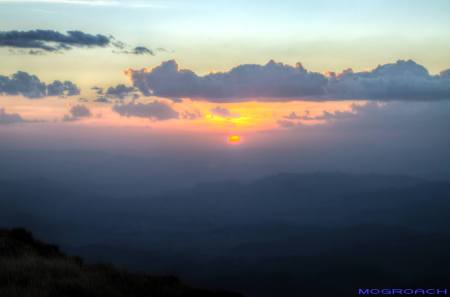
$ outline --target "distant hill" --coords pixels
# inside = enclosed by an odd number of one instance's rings
[[[145,274],[131,273],[117,268],[111,265],[100,264],[96,265],[85,265],[81,258],[68,256],[59,251],[58,247],[35,240],[31,234],[24,229],[14,229],[10,230],[0,230],[0,296],[5,297],[94,297],[176,297],[240,297],[242,294],[222,291],[212,291],[196,289],[189,287],[173,276],[154,276]]]

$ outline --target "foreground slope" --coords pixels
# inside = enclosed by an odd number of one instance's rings
[[[30,233],[23,229],[15,229],[11,230],[0,230],[0,296],[5,297],[50,297],[54,296],[60,297],[71,296],[82,297],[86,296],[93,297],[107,296],[112,297],[146,296],[165,297],[238,297],[242,295],[236,293],[201,290],[191,288],[180,282],[176,277],[168,276],[159,277],[143,274],[131,273],[121,270],[109,265],[85,265],[80,258],[67,256],[59,251],[58,247],[35,240]]]

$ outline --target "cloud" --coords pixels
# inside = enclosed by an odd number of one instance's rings
[[[110,36],[99,34],[94,35],[80,31],[69,31],[62,33],[52,30],[40,30],[18,31],[15,30],[11,31],[0,31],[0,47],[8,47],[12,53],[16,52],[21,54],[38,55],[42,55],[49,52],[60,52],[76,48],[111,47],[117,49],[116,53],[121,53],[139,55],[155,55],[154,51],[146,47],[142,46],[131,47],[125,43]]]
[[[64,116],[63,121],[75,121],[79,120],[83,118],[88,118],[92,116],[92,114],[91,112],[86,106],[82,105],[75,105],[69,110],[69,114]]]
[[[97,95],[103,95],[103,88],[96,86],[92,87],[91,89],[95,91]]]
[[[226,108],[220,106],[214,107],[216,108],[211,109],[211,113],[214,115],[215,115],[226,118],[237,118],[241,116],[239,114],[235,114],[231,112],[231,111]]]
[[[133,54],[138,55],[150,55],[154,56],[155,54],[152,50],[146,47],[142,46],[138,46],[133,49]]]
[[[305,115],[298,115],[294,112],[291,113],[287,116],[282,117],[286,120],[302,120],[306,121],[317,120],[326,121],[340,119],[346,119],[354,117],[356,113],[358,105],[353,105],[352,107],[352,111],[333,111],[335,112],[324,111],[321,115],[313,116],[310,115],[309,111],[305,111]]]
[[[0,76],[0,91],[2,94],[13,95],[22,95],[29,98],[38,98],[43,97],[47,95],[47,87],[45,83],[41,82],[37,76],[29,74],[25,72],[19,71],[10,77],[4,76]]]
[[[79,95],[80,93],[80,89],[73,83],[69,81],[66,81],[62,82],[58,80],[57,80],[52,83],[48,85],[47,86],[47,95],[50,96],[59,96],[63,95],[72,96]]]
[[[7,113],[4,108],[0,108],[0,125],[6,125],[10,124],[28,122],[22,118],[19,114],[15,113]]]
[[[321,74],[308,72],[299,64],[293,67],[271,61],[265,65],[241,65],[225,73],[213,73],[202,77],[189,70],[180,70],[175,60],[170,60],[151,70],[131,70],[127,72],[130,76],[134,85],[145,95],[151,95],[170,98],[175,97],[184,97],[221,102],[234,101],[243,101],[255,98],[293,97],[297,96],[322,95],[327,80]]]
[[[333,120],[340,120],[352,118],[356,115],[357,107],[359,105],[353,105],[352,110],[353,111],[336,111],[332,112],[324,111],[322,115],[314,117],[313,118],[317,120],[324,120],[328,121]]]
[[[120,54],[140,55],[148,55],[155,56],[155,51],[151,49],[144,46],[141,46],[131,47],[125,43],[121,42],[117,42],[116,44],[119,49],[122,49],[118,51],[114,51],[115,53]]]
[[[338,120],[334,121],[329,125],[320,125],[308,126],[313,132],[322,130],[327,132],[328,135],[342,135],[343,131],[349,135],[370,141],[371,145],[375,144],[382,145],[381,141],[391,150],[393,143],[405,145],[406,141],[412,141],[416,142],[416,148],[423,146],[428,146],[437,148],[436,144],[439,143],[439,146],[448,150],[450,144],[447,130],[450,125],[450,100],[444,100],[440,101],[417,101],[406,104],[402,101],[380,102],[369,102],[365,104],[356,104],[352,106],[353,117],[349,120]],[[389,135],[393,137],[389,139],[385,138],[379,142],[375,141],[371,135]],[[437,137],[433,142],[427,142],[423,140],[429,137]],[[298,127],[301,129],[306,125]]]
[[[429,100],[450,99],[450,78],[446,70],[437,75],[430,75],[427,69],[411,60],[406,61],[400,60],[395,63],[381,65],[370,71],[356,73],[349,69],[337,75],[331,75],[327,87],[328,94],[336,98],[388,100]]]
[[[40,56],[45,54],[45,52],[41,50],[29,50],[28,53],[29,55]]]
[[[411,60],[406,61],[400,60],[395,63],[381,65],[371,71],[361,72],[353,72],[350,68],[338,74],[330,72],[328,76],[318,73],[308,71],[299,63],[294,66],[287,65],[271,61],[264,65],[247,64],[238,66],[227,72],[213,73],[202,76],[197,75],[193,71],[180,69],[178,65],[174,60],[169,60],[152,69],[127,70],[126,74],[130,77],[134,85],[146,96],[152,95],[168,98],[188,98],[218,102],[230,102],[256,100],[267,101],[309,100],[314,101],[349,99],[376,100],[429,100],[450,99],[450,70],[446,70],[437,75],[432,75],[422,66]]]
[[[372,110],[379,107],[378,103],[374,102],[371,102],[363,105],[357,104],[353,104],[350,111],[340,111],[338,110],[330,112],[325,110],[320,115],[312,116],[308,110],[305,111],[303,115],[299,115],[295,112],[292,112],[288,115],[281,118],[277,123],[282,127],[287,128],[291,128],[295,127],[300,126],[309,121],[321,121],[321,123],[328,123],[340,120],[345,120],[355,118],[368,109]]]
[[[139,98],[139,94],[136,94],[137,89],[135,87],[131,86],[127,86],[123,84],[120,84],[115,86],[109,87],[106,91],[102,88],[97,86],[92,87],[91,89],[95,91],[98,96],[95,101],[95,102],[106,103],[110,102],[110,99],[117,99],[122,100],[128,97],[135,99]]]
[[[305,115],[304,116],[300,116],[295,113],[297,112],[292,112],[288,115],[283,117],[284,119],[291,120],[298,120],[303,119],[308,116],[309,116],[309,111],[305,111]]]
[[[123,99],[128,96],[133,94],[136,90],[133,86],[127,86],[123,84],[120,84],[114,87],[109,87],[106,91],[105,95],[111,98],[122,99]]]
[[[154,101],[149,103],[137,103],[133,102],[126,104],[117,104],[113,106],[113,110],[122,116],[131,117],[139,117],[146,118],[154,120],[161,121],[180,118],[180,114],[168,105],[162,102],[158,101]]]
[[[100,96],[98,96],[94,101],[94,102],[101,103],[110,103],[110,100],[106,97],[102,95]]]
[[[238,118],[239,116],[239,114],[233,113],[228,109],[224,107],[218,106],[217,106],[210,110],[213,115],[219,116],[225,118],[230,118],[228,119],[234,118]]]
[[[67,31],[66,34],[51,30],[31,30],[29,31],[0,31],[0,47],[4,47],[24,49],[33,49],[35,54],[37,50],[49,52],[54,52],[71,49],[75,47],[105,47],[110,45],[113,39],[114,38],[99,34],[95,35],[82,32],[83,31]]]
[[[37,76],[29,74],[23,71],[19,71],[9,77],[0,75],[0,95],[21,95],[28,98],[41,98],[47,96],[74,96],[79,94],[80,90],[74,83],[67,81],[62,82],[58,80],[54,81],[48,85],[41,81]]]
[[[201,118],[203,116],[201,112],[197,110],[194,111],[184,111],[183,114],[182,112],[180,117],[183,119],[190,120],[195,120]]]
[[[127,53],[137,55],[150,55],[154,56],[155,55],[154,51],[146,47],[142,46],[138,46],[134,48],[130,51],[125,52]]]
[[[298,125],[299,125],[298,123],[288,120],[278,120],[277,122],[280,127],[287,128],[293,128],[297,126]]]

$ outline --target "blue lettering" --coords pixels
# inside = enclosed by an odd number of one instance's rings
[[[366,289],[359,288],[358,291],[358,295],[448,295],[448,290],[447,288],[443,289],[432,289],[434,288],[426,289],[421,288],[415,289],[410,288],[400,289],[396,289],[384,288],[380,289],[374,288],[370,289],[364,288]]]
[[[358,289],[358,294],[361,295],[368,295],[370,294],[369,289],[363,289],[365,290],[361,289]]]

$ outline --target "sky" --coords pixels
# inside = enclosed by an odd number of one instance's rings
[[[301,147],[324,148],[327,154],[357,146],[369,152],[374,149],[372,141],[388,147],[378,155],[388,154],[389,143],[395,152],[415,156],[417,147],[427,142],[426,153],[436,161],[449,161],[443,152],[449,147],[450,99],[450,2],[446,0],[417,0],[279,1],[208,1],[34,0],[0,1],[0,150],[23,149],[131,149],[151,152],[157,149],[184,148],[195,150],[297,150]]]

